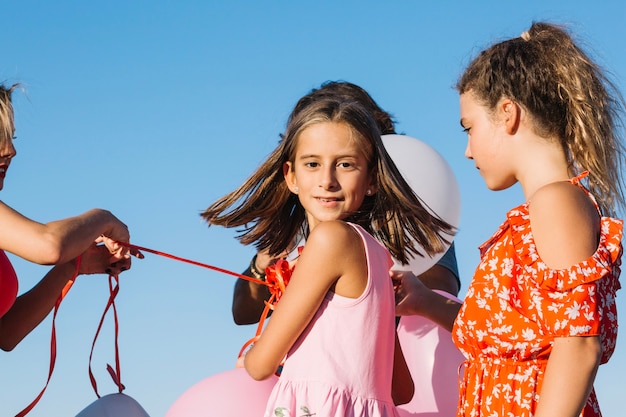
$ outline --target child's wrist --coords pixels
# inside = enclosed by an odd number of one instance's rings
[[[254,255],[254,256],[251,260],[250,264],[249,269],[253,277],[260,280],[265,281],[266,277],[266,275],[264,271],[259,270],[256,265],[257,255]]]

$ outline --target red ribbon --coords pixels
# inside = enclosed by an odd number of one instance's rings
[[[123,246],[132,249],[155,254],[161,256],[169,258],[175,260],[188,263],[217,271],[222,273],[227,274],[243,279],[254,282],[260,284],[266,284],[264,281],[240,274],[224,269],[214,266],[183,258],[163,252],[123,242],[116,242]]]
[[[112,307],[114,316],[115,334],[115,371],[112,366],[107,364],[107,370],[121,393],[125,388],[120,379],[120,366],[118,341],[119,327],[115,299],[119,291],[119,282],[118,277],[109,275],[109,298],[93,340],[91,351],[89,358],[89,375],[92,386],[98,398],[100,398],[97,388],[97,384],[91,369],[91,363],[94,347],[107,312]],[[74,283],[79,271],[81,260],[80,255],[76,261],[76,267],[74,275],[66,284],[58,298],[55,304],[52,323],[51,346],[51,355],[49,373],[47,381],[44,387],[37,397],[26,408],[16,415],[16,417],[24,417],[30,412],[39,401],[43,395],[50,381],[53,372],[56,359],[56,338],[55,321],[60,304]],[[112,284],[115,280],[115,286]]]
[[[265,281],[230,271],[225,269],[191,260],[155,250],[123,242],[117,242],[122,246],[140,251],[151,253],[168,258],[206,268],[259,284],[268,286],[271,295],[260,318],[255,336],[245,343],[239,354],[240,359],[248,346],[259,340],[263,327],[270,310],[274,308],[284,292],[293,272],[294,267],[285,260],[281,259],[274,264],[266,268],[266,277]],[[89,361],[89,375],[92,386],[98,398],[100,398],[96,381],[91,369],[91,362],[96,341],[99,335],[105,317],[109,309],[112,308],[115,326],[115,371],[111,365],[107,365],[107,369],[120,393],[126,388],[121,384],[118,339],[119,327],[115,299],[119,291],[119,277],[109,275],[109,287],[110,295],[93,340]],[[76,267],[74,275],[67,283],[63,289],[55,304],[52,323],[50,366],[47,382],[42,390],[32,403],[16,415],[16,417],[23,417],[30,412],[42,397],[50,381],[53,372],[56,359],[56,339],[55,320],[61,302],[73,284],[78,274],[81,260],[80,255],[76,261]],[[301,252],[302,246],[297,250]]]
[[[267,285],[271,295],[268,301],[265,302],[265,307],[260,318],[255,335],[245,343],[238,354],[238,358],[242,358],[247,349],[259,339],[263,329],[265,320],[269,313],[269,309],[273,310],[285,291],[286,287],[290,280],[294,267],[290,266],[288,262],[284,259],[280,259],[273,265],[271,265],[266,268],[266,279],[265,284]]]
[[[63,299],[74,283],[76,278],[77,278],[81,262],[81,256],[77,256],[75,263],[75,270],[73,276],[65,285],[55,303],[52,322],[50,353],[50,361],[48,378],[43,388],[36,398],[26,407],[23,410],[16,414],[16,417],[22,417],[28,414],[32,410],[42,397],[51,379],[56,361],[56,334],[55,321],[59,307]]]
[[[115,276],[109,275],[109,289],[110,295],[107,304],[103,313],[93,341],[89,358],[89,375],[92,386],[97,397],[101,397],[98,392],[96,381],[91,369],[91,363],[95,344],[109,308],[113,308],[113,312],[115,331],[114,335],[115,355],[115,370],[107,363],[107,370],[111,376],[114,382],[118,387],[118,392],[121,393],[125,388],[121,381],[120,366],[118,340],[119,330],[118,318],[115,303],[115,299],[119,291],[119,278]],[[113,281],[115,281],[115,285],[113,285]]]
[[[235,276],[239,278],[259,284],[267,286],[271,296],[265,303],[265,307],[261,315],[255,336],[253,337],[244,344],[239,353],[238,358],[241,358],[248,347],[258,340],[261,334],[270,309],[273,310],[276,304],[280,299],[285,290],[293,272],[295,266],[290,266],[289,262],[283,259],[279,259],[275,264],[271,265],[266,268],[266,279],[265,281],[237,273],[214,266],[183,258],[177,256],[151,249],[123,242],[117,242],[121,245],[128,248],[150,253],[214,270],[223,273]],[[298,247],[298,253],[302,252],[302,247]]]

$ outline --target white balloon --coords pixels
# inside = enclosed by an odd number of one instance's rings
[[[460,217],[461,201],[459,186],[451,167],[441,155],[429,145],[415,138],[404,135],[391,134],[382,136],[383,144],[399,170],[411,188],[422,200],[432,212],[453,226],[458,227]],[[444,254],[446,250],[433,256],[413,256],[409,261],[408,265],[403,265],[396,260],[393,269],[400,270],[409,270],[418,275],[431,268]],[[452,241],[454,234],[446,235],[448,241]]]
[[[132,398],[122,393],[114,393],[101,397],[92,403],[79,413],[75,417],[149,417],[146,411]]]

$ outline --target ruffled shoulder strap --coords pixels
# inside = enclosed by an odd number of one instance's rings
[[[551,269],[543,262],[538,253],[530,225],[530,217],[527,203],[507,213],[507,219],[509,224],[512,241],[519,260],[527,268],[535,270],[538,285],[546,290],[555,291],[564,291],[585,283],[592,282],[601,278],[608,274],[618,277],[620,270],[622,250],[623,220],[606,217],[601,217],[600,239],[597,249],[589,258],[565,269]],[[572,179],[572,183],[578,185],[578,181],[588,174],[584,173]],[[592,199],[594,198],[584,187],[580,185]],[[616,289],[619,288],[619,282],[615,280]]]

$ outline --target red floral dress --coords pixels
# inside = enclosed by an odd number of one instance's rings
[[[487,417],[529,417],[533,415],[538,401],[545,370],[555,336],[599,336],[602,349],[601,363],[607,363],[615,348],[617,331],[616,291],[620,288],[619,278],[622,249],[621,243],[623,224],[621,220],[602,217],[600,242],[597,251],[587,260],[563,270],[549,269],[537,253],[530,224],[528,203],[508,211],[506,220],[489,240],[480,246],[481,262],[477,268],[452,332],[455,343],[468,359],[460,378],[460,395],[458,416]],[[581,416],[601,416],[595,393],[592,391]],[[580,186],[579,181],[584,174],[570,181]]]

